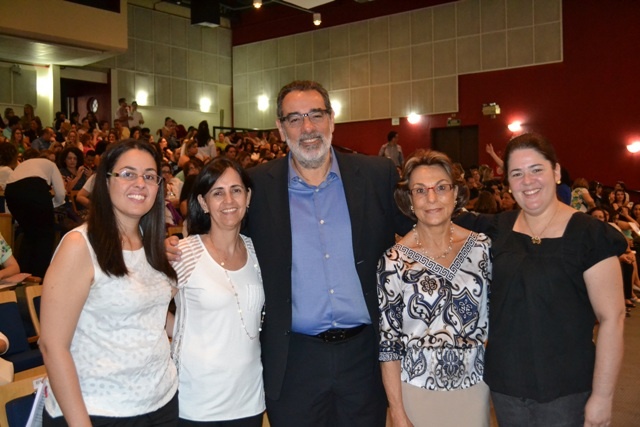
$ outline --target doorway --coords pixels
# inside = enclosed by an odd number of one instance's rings
[[[478,165],[479,156],[478,155],[478,125],[466,126],[439,128],[432,128],[431,133],[432,149],[445,153],[455,162],[460,162],[465,170],[474,165]]]
[[[65,78],[60,78],[61,104],[61,110],[69,119],[73,112],[78,112],[80,120],[85,117],[92,107],[95,109],[95,114],[98,121],[103,120],[111,121],[112,116],[111,109],[111,89],[109,83],[102,83]]]

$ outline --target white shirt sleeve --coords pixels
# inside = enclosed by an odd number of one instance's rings
[[[55,164],[51,162],[53,166],[51,170],[51,184],[53,188],[55,194],[53,200],[54,207],[57,207],[65,203],[66,191],[63,178],[59,170]]]

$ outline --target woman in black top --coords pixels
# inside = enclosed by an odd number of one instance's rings
[[[491,390],[493,403],[500,426],[604,426],[610,424],[613,393],[622,358],[624,307],[622,301],[622,280],[617,256],[625,250],[626,240],[610,226],[575,210],[556,198],[556,184],[560,179],[560,168],[553,148],[544,137],[536,134],[524,134],[510,141],[505,150],[505,170],[513,196],[522,209],[493,216],[475,217],[468,215],[458,221],[461,225],[486,233],[492,238],[493,274],[491,292],[489,333],[484,377]],[[593,329],[596,319],[600,325],[596,346],[593,342]]]

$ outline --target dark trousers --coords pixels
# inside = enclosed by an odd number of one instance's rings
[[[92,426],[97,427],[170,427],[176,427],[178,424],[178,416],[179,412],[178,401],[178,393],[165,405],[159,409],[153,412],[133,417],[112,417],[90,416]],[[63,416],[52,418],[44,408],[43,411],[43,427],[67,427],[68,425]]]
[[[23,232],[23,239],[19,250],[16,254],[16,258],[20,266],[21,271],[43,278],[53,255],[55,237],[54,220],[54,212],[50,187],[43,178],[30,177],[6,185],[5,194],[7,205],[12,215],[18,223]]]
[[[254,416],[231,420],[224,421],[204,422],[198,422],[184,419],[180,418],[178,424],[179,427],[261,427],[263,423],[263,413]]]
[[[583,427],[585,407],[586,403],[590,396],[591,392],[579,393],[560,397],[550,402],[540,403],[531,399],[510,396],[491,391],[491,397],[499,427]]]
[[[266,399],[268,417],[272,427],[384,427],[386,420],[386,399],[382,384],[378,357],[378,340],[372,326],[367,326],[361,333],[347,340],[335,343],[326,343],[316,338],[294,333],[290,339],[287,367],[279,400]]]

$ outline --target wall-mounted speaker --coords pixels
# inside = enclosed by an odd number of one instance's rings
[[[191,25],[199,25],[211,27],[216,27],[220,25],[220,4],[219,0],[191,0]]]

